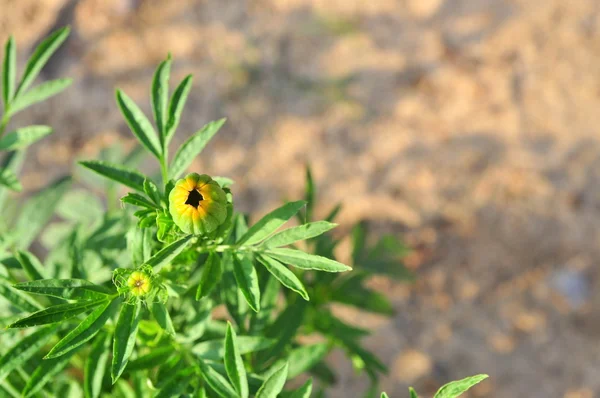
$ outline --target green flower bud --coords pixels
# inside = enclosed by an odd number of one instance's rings
[[[190,173],[184,178],[177,181],[169,196],[169,211],[175,223],[183,232],[197,235],[210,233],[218,228],[225,220],[227,216],[227,200],[226,195],[217,182],[207,175],[200,175],[196,173]]]

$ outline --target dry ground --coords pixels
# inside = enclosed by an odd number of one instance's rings
[[[368,343],[392,369],[382,384],[391,397],[404,397],[409,383],[426,395],[447,380],[485,371],[492,377],[472,392],[471,397],[591,398],[600,395],[600,293],[598,275],[600,228],[600,146],[597,117],[600,113],[600,2],[593,0],[85,0],[0,0],[0,40],[15,32],[22,61],[36,41],[51,28],[71,23],[75,34],[45,72],[44,78],[68,75],[77,79],[70,92],[22,116],[17,122],[44,122],[56,127],[58,132],[31,151],[23,183],[31,189],[44,185],[49,170],[56,175],[69,171],[76,156],[93,157],[100,148],[116,141],[130,142],[130,137],[114,106],[113,89],[118,85],[147,107],[148,87],[154,66],[171,51],[175,60],[174,76],[195,73],[195,84],[178,141],[211,119],[228,116],[227,126],[195,164],[193,169],[234,178],[242,208],[261,213],[284,197],[297,197],[302,190],[304,162],[313,164],[325,212],[333,203],[344,199],[343,225],[366,217],[382,230],[400,233],[416,249],[407,262],[420,276],[413,287],[377,281],[393,300],[399,313],[393,320],[360,318],[377,331]],[[341,364],[342,383],[332,397],[353,397],[366,383]]]

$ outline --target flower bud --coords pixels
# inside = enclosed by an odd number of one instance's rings
[[[127,285],[128,285],[132,294],[136,296],[142,296],[148,293],[152,287],[150,277],[144,273],[139,271],[132,272],[127,281]]]

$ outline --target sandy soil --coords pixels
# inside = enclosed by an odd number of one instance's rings
[[[130,144],[132,140],[113,103],[114,87],[121,87],[149,110],[147,89],[155,65],[170,51],[175,59],[174,78],[193,72],[196,83],[180,131],[179,142],[209,120],[228,116],[226,127],[193,166],[195,170],[234,177],[242,210],[262,212],[282,199],[301,195],[304,163],[312,163],[321,193],[321,212],[342,199],[346,204],[341,220],[346,227],[358,219],[368,218],[378,230],[399,233],[416,249],[406,261],[420,276],[413,287],[376,281],[391,297],[398,311],[395,319],[360,318],[376,330],[368,345],[391,367],[382,385],[392,397],[404,397],[409,383],[427,397],[444,381],[487,371],[492,378],[475,389],[470,397],[589,398],[600,395],[600,293],[597,269],[600,235],[600,146],[597,121],[600,108],[600,3],[593,0],[255,0],[242,1],[30,0],[0,0],[0,40],[13,31],[19,44],[21,62],[39,38],[54,27],[71,24],[75,32],[44,74],[45,79],[68,75],[78,80],[70,92],[20,116],[16,123],[48,123],[58,132],[30,151],[24,183],[31,191],[43,185],[49,176],[69,172],[76,157],[94,157],[100,148],[118,141]],[[341,364],[342,384],[330,396],[351,398],[366,383]]]

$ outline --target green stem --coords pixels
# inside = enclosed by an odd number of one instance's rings
[[[10,120],[8,109],[7,109],[2,118],[0,122],[0,139],[4,135],[6,128]]]

